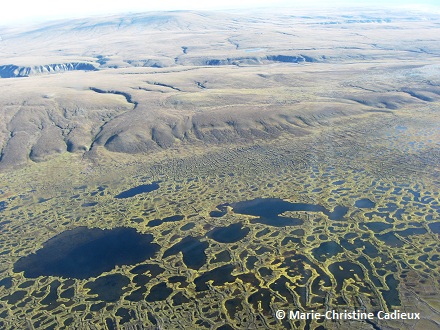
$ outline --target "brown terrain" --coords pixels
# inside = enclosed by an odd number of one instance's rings
[[[179,12],[141,14],[56,22],[25,29],[2,29],[0,48],[0,118],[0,165],[2,169],[34,162],[40,162],[66,152],[98,156],[100,148],[119,153],[153,153],[158,150],[189,144],[205,145],[231,143],[251,143],[255,140],[275,138],[285,133],[301,137],[332,123],[344,124],[346,119],[393,112],[406,105],[424,104],[440,99],[438,24],[434,15],[413,12],[411,18],[398,12],[372,11],[365,14],[325,12],[311,16],[295,11],[291,13],[254,12],[226,13]]]

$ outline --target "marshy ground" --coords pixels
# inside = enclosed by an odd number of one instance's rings
[[[139,35],[149,41],[156,57],[140,57],[142,45],[127,37],[139,26],[136,20],[115,30],[126,38],[117,56],[109,33],[104,55],[79,43],[64,43],[64,52],[80,54],[70,61],[93,62],[94,69],[83,73],[84,66],[40,67],[16,71],[0,66],[2,97],[0,198],[0,329],[289,329],[438,329],[440,325],[440,198],[439,193],[440,89],[436,16],[411,17],[373,13],[366,17],[331,15],[321,17],[275,15],[249,21],[222,17],[214,26],[206,25],[205,16],[193,13],[176,13],[171,17],[144,18],[148,28]],[[276,309],[305,311],[348,310],[420,312],[421,320],[326,321],[276,320]],[[53,56],[52,40],[35,50]],[[84,43],[82,32],[94,28],[86,25],[71,35]],[[208,30],[197,39],[192,38],[203,25]],[[284,25],[268,24],[276,16]],[[169,36],[166,43],[152,36]],[[294,18],[302,24],[290,26]],[[317,32],[307,40],[310,30]]]
[[[440,254],[438,239],[440,229],[437,163],[430,160],[439,140],[438,122],[434,122],[427,105],[422,112],[407,119],[412,110],[403,110],[398,114],[348,124],[344,127],[324,129],[313,137],[280,139],[277,143],[262,143],[247,147],[233,146],[204,153],[169,158],[168,153],[159,161],[138,156],[115,158],[101,164],[72,155],[16,171],[2,178],[6,184],[2,195],[6,205],[3,211],[2,238],[2,312],[4,327],[22,327],[28,324],[43,328],[73,327],[80,328],[130,324],[157,325],[167,328],[187,327],[208,328],[228,324],[234,328],[289,327],[273,318],[276,309],[316,310],[365,308],[369,311],[398,309],[422,312],[422,322],[407,321],[402,324],[380,321],[375,324],[381,328],[436,327],[439,321],[438,278]],[[143,262],[118,266],[97,276],[58,275],[30,276],[13,268],[19,259],[42,249],[56,247],[45,242],[59,234],[81,226],[105,229],[127,227],[151,236],[157,248],[154,255]],[[125,198],[114,198],[121,192],[158,181],[156,190]],[[318,323],[314,320],[309,326],[326,328],[371,327],[368,323]],[[68,264],[74,262],[68,256],[56,255],[59,262]],[[270,223],[275,219],[299,219],[295,222]],[[290,326],[306,327],[305,321],[297,321]],[[344,211],[332,218],[334,211],[342,207]],[[423,126],[425,134],[420,137],[418,124]],[[421,146],[404,153],[413,143]],[[28,176],[38,178],[29,185]],[[346,137],[336,141],[335,136]]]

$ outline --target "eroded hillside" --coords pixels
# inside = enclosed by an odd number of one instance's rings
[[[301,136],[312,134],[332,125],[344,125],[345,121],[372,115],[391,115],[400,109],[438,101],[440,97],[439,67],[435,64],[439,49],[435,40],[439,32],[434,17],[416,12],[411,18],[394,13],[373,12],[362,16],[331,13],[318,17],[303,16],[300,12],[284,13],[216,13],[182,12],[131,15],[53,23],[26,29],[3,29],[0,47],[0,85],[2,92],[0,99],[0,164],[2,168],[43,161],[65,152],[75,152],[99,158],[101,148],[120,153],[147,153],[188,144],[200,145],[245,143],[250,144],[257,140],[277,138],[282,135]]]

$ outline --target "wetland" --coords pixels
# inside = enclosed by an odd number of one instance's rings
[[[227,325],[233,328],[290,328],[319,328],[323,324],[313,321],[277,321],[273,315],[273,309],[303,308],[316,310],[362,308],[373,312],[413,307],[434,318],[436,313],[414,298],[419,297],[426,303],[435,301],[439,260],[439,205],[438,178],[432,177],[427,180],[408,181],[405,177],[377,171],[376,167],[365,168],[362,160],[355,169],[332,157],[318,165],[312,159],[298,167],[289,165],[291,141],[283,145],[263,145],[257,153],[252,149],[238,149],[233,164],[242,163],[243,153],[259,161],[250,174],[236,172],[232,175],[233,167],[217,173],[204,167],[186,172],[171,163],[144,167],[143,162],[123,170],[133,173],[127,183],[114,185],[108,175],[99,180],[107,182],[105,189],[98,189],[98,183],[74,187],[65,201],[76,201],[78,207],[70,209],[54,197],[43,204],[26,196],[8,200],[8,220],[2,224],[3,230],[22,242],[19,250],[12,242],[2,247],[16,260],[0,283],[3,294],[0,301],[17,313],[33,299],[41,304],[31,319],[36,326],[59,326],[60,321],[41,312],[50,310],[66,316],[62,323],[81,327],[90,322],[108,328],[136,324],[137,320],[174,327],[175,313],[190,313],[195,328]],[[160,181],[158,189],[129,198],[117,199],[112,191],[128,191],[140,181]],[[33,210],[33,218],[43,220],[47,229],[36,235],[32,222],[19,222],[25,208]],[[224,156],[221,150],[206,156],[195,156],[185,160],[189,164],[208,163]],[[354,153],[349,143],[340,147],[356,165],[359,148]],[[73,228],[53,219],[54,209],[62,219],[71,218],[68,224],[77,223]],[[279,167],[273,167],[271,155],[275,149],[281,155]],[[92,316],[98,311],[107,315],[104,323]],[[384,327],[384,320],[372,320],[375,329]],[[197,308],[207,317],[206,324],[199,320]],[[260,320],[249,319],[250,313],[260,313]],[[334,189],[334,182],[342,175],[345,179]],[[74,209],[81,210],[81,217],[72,217]],[[34,245],[35,237],[41,237],[40,245]],[[253,173],[259,173],[258,186]],[[86,202],[94,205],[81,207]]]
[[[63,41],[51,27],[15,36],[22,42],[7,61],[26,49],[27,59],[60,61],[64,52],[88,65],[65,64],[53,67],[47,63],[17,70],[0,64],[1,105],[0,142],[0,329],[359,329],[438,329],[440,324],[440,115],[440,69],[438,65],[438,17],[433,14],[375,11],[360,15],[356,9],[345,16],[335,12],[311,15],[302,12],[240,15],[231,14],[184,12],[149,15],[133,14],[126,19],[106,18],[62,23]],[[275,310],[339,311],[360,309],[369,312],[400,310],[421,313],[422,320],[380,320],[335,322],[328,320],[277,320]],[[14,80],[21,71],[31,76]],[[37,43],[46,34],[46,42]]]

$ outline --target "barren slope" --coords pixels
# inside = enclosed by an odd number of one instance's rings
[[[182,12],[143,14],[57,22],[27,29],[3,29],[0,47],[0,118],[0,164],[1,168],[44,160],[64,152],[78,152],[98,156],[101,146],[112,152],[129,153],[147,153],[184,144],[252,143],[257,139],[272,139],[284,134],[302,136],[318,132],[322,126],[341,125],[350,118],[389,113],[440,99],[438,24],[437,17],[418,13],[400,13],[372,12],[362,15],[343,16],[333,13],[312,17],[293,11],[289,13],[214,13]]]

